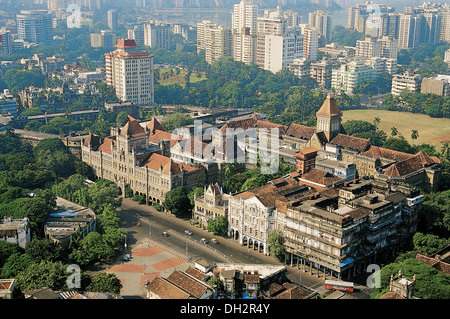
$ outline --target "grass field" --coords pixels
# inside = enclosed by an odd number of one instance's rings
[[[413,129],[418,130],[419,136],[413,143],[417,144],[425,143],[437,146],[435,150],[439,150],[443,142],[450,142],[450,119],[440,118],[433,118],[427,115],[404,112],[381,110],[348,110],[343,112],[342,122],[349,120],[363,120],[373,123],[375,116],[380,118],[379,128],[387,133],[388,136],[391,136],[391,128],[396,127],[400,135],[402,135],[407,139],[409,143],[413,142],[411,138],[411,133]]]
[[[185,73],[186,72],[182,71],[177,75],[175,74],[171,76],[166,79],[163,79],[162,77],[164,73],[168,73],[170,71],[167,69],[160,69],[160,77],[157,81],[162,85],[178,84],[180,85],[184,88],[186,83],[185,80]],[[195,83],[206,79],[206,77],[204,76],[198,77],[197,74],[191,74],[190,79],[190,83]]]

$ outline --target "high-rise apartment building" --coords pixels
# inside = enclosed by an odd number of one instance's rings
[[[256,35],[250,35],[249,28],[243,28],[240,33],[236,33],[232,35],[232,55],[234,60],[243,62],[248,65],[256,63],[256,54],[257,50],[256,49],[257,39]]]
[[[293,31],[283,35],[269,35],[265,36],[265,52],[264,69],[269,70],[274,73],[278,72],[283,68],[287,66],[296,59],[303,57],[303,36],[298,32]]]
[[[232,25],[231,25],[233,33],[240,33],[243,28],[249,28],[249,35],[255,35],[257,31],[257,12],[259,6],[252,4],[252,0],[241,0],[240,4],[235,4],[233,8],[232,19]]]
[[[278,7],[277,10],[272,11],[266,10],[263,17],[258,17],[257,22],[257,44],[256,59],[256,63],[259,67],[264,68],[265,58],[265,50],[266,36],[272,35],[279,36],[286,34],[288,28],[287,21],[283,16],[281,11]]]
[[[445,41],[450,42],[450,10],[449,10],[442,13],[441,24],[440,41]]]
[[[116,46],[116,50],[109,53],[105,53],[106,83],[114,87],[118,98],[123,102],[132,102],[141,105],[149,105],[154,103],[154,92],[153,55],[144,50],[138,50],[134,40],[132,39],[119,39]]]
[[[129,39],[134,39],[136,44],[136,45],[141,46],[145,45],[145,39],[144,26],[142,25],[138,25],[128,30],[127,33]]]
[[[392,36],[396,38],[398,38],[399,26],[399,18],[400,18],[399,14],[393,13],[389,13],[381,15],[380,19],[379,32],[378,36],[380,37],[385,36]]]
[[[308,59],[311,61],[316,61],[317,59],[318,50],[319,44],[319,35],[320,37],[318,30],[309,27],[305,27],[302,31],[303,37],[304,37],[303,46],[303,57]]]
[[[154,48],[156,47],[165,49],[169,50],[171,45],[170,40],[171,42],[171,37],[172,31],[170,25],[162,23],[158,21],[152,21],[144,25],[144,45]]]
[[[65,9],[66,5],[66,1],[64,0],[48,0],[48,4],[47,2],[48,8],[50,10],[58,10]]]
[[[118,29],[118,11],[115,9],[111,9],[107,11],[107,16],[108,26],[110,30],[114,31]]]
[[[321,10],[317,10],[309,13],[309,22],[310,27],[317,29],[319,32],[320,36],[325,38],[325,40],[330,40],[331,38],[332,24],[332,15],[325,12]]]
[[[0,54],[9,54],[13,52],[13,40],[10,32],[6,32],[0,35]]]
[[[208,20],[204,20],[197,24],[197,51],[205,50],[205,59],[207,63],[212,64],[217,60],[224,56],[232,56],[232,35],[231,28],[227,26],[221,26],[214,23]]]
[[[425,20],[423,15],[419,14],[400,14],[399,22],[399,26],[398,45],[400,49],[404,49],[413,48],[417,47],[423,41],[425,33]]]
[[[363,40],[357,40],[356,43],[356,51],[355,56],[358,57],[363,58],[380,57],[382,53],[382,45],[380,41],[378,41],[378,38],[374,37],[367,37]]]
[[[18,39],[38,44],[41,43],[50,43],[53,39],[52,17],[47,10],[23,10],[18,14],[16,15],[16,19]]]

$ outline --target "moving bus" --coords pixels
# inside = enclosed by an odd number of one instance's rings
[[[354,291],[354,286],[353,282],[338,281],[332,280],[325,280],[325,288],[328,289],[333,289],[335,290],[352,292]]]

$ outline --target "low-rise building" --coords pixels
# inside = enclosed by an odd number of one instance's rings
[[[88,208],[82,206],[59,197],[56,197],[56,204],[57,207],[55,212],[49,215],[44,226],[44,235],[62,247],[67,248],[72,240],[72,239],[75,234],[79,233],[84,237],[90,232],[96,230],[96,216],[92,209]]]
[[[403,90],[407,90],[411,92],[419,92],[421,87],[422,79],[422,75],[406,71],[398,74],[393,75],[392,81],[391,92],[392,95],[399,96]]]
[[[193,213],[193,219],[199,222],[201,226],[207,227],[209,220],[214,219],[221,216],[228,217],[228,207],[229,195],[224,193],[220,186],[217,183],[204,188],[204,195],[200,197],[195,197],[195,205]]]
[[[0,299],[12,299],[14,298],[14,294],[16,282],[15,279],[0,279]]]
[[[21,248],[25,248],[26,244],[31,241],[31,233],[30,226],[28,218],[18,219],[14,219],[11,217],[4,217],[2,221],[0,221],[0,240],[5,241],[19,245]]]
[[[407,188],[405,192],[389,190],[386,183],[381,187],[369,180],[362,183],[360,188],[348,189],[353,184],[349,182],[334,188],[334,193],[330,191],[319,193],[303,201],[292,202],[288,207],[286,215],[285,244],[291,264],[301,265],[303,271],[314,268],[323,272],[324,276],[329,275],[333,277],[350,279],[365,271],[364,267],[371,263],[375,263],[378,258],[388,258],[389,254],[406,244],[416,230],[418,210],[421,200],[413,201],[421,196],[417,191],[413,192]],[[409,206],[411,202],[416,202],[413,206]],[[361,183],[355,180],[355,184]]]
[[[10,114],[14,116],[17,116],[18,112],[18,103],[17,101],[12,94],[10,94],[9,90],[7,89],[6,88],[2,94],[0,94],[0,113]]]
[[[450,96],[450,75],[437,75],[436,77],[432,78],[425,78],[422,80],[421,89],[421,93],[429,94],[433,94],[443,96]]]

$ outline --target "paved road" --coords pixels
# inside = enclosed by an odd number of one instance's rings
[[[281,264],[277,259],[270,257],[241,245],[235,240],[219,236],[215,236],[211,233],[190,224],[188,219],[178,218],[171,214],[157,211],[152,207],[145,205],[141,205],[127,198],[123,200],[122,207],[119,213],[121,221],[121,227],[128,232],[127,243],[129,248],[141,241],[145,238],[149,238],[153,241],[160,243],[172,250],[195,261],[201,258],[210,262],[223,262],[269,264]],[[321,272],[318,278],[315,269],[311,275],[309,269],[305,272],[298,269],[296,265],[293,267],[283,264],[287,267],[288,277],[293,282],[300,283],[304,286],[321,293],[328,292],[323,288],[324,282],[323,274]],[[202,237],[210,240],[215,237],[219,243],[215,244],[208,243],[207,246],[199,242]],[[367,293],[361,292],[354,296],[360,298],[368,298]],[[191,236],[185,235],[184,230],[191,230],[194,234]],[[167,232],[170,236],[164,237],[161,232]]]

